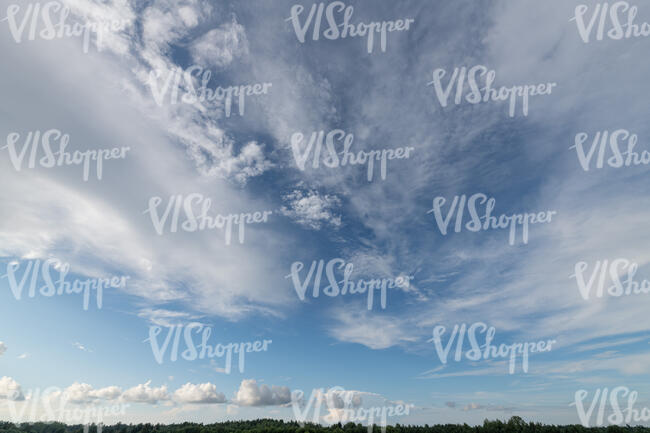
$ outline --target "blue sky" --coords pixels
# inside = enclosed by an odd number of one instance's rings
[[[388,33],[386,51],[367,52],[365,38],[326,39],[299,41],[289,19],[294,4],[303,4],[306,14],[313,3],[278,0],[241,1],[159,0],[150,2],[67,0],[73,21],[123,20],[123,30],[105,36],[103,49],[84,52],[80,38],[14,40],[8,21],[0,22],[0,128],[3,136],[56,129],[70,135],[69,151],[129,147],[125,158],[105,161],[102,179],[83,180],[80,166],[14,168],[7,148],[0,149],[0,276],[15,262],[23,269],[30,261],[56,259],[71,265],[67,281],[118,275],[130,276],[125,287],[105,289],[102,308],[83,309],[81,295],[15,297],[8,278],[0,278],[0,418],[9,419],[8,390],[20,390],[29,404],[30,391],[52,387],[77,392],[78,404],[129,403],[125,413],[108,421],[145,422],[215,421],[257,417],[295,418],[287,392],[340,387],[360,395],[362,406],[413,404],[410,414],[388,419],[389,423],[474,423],[517,415],[529,420],[558,424],[581,422],[572,404],[576,391],[626,386],[639,392],[638,407],[650,406],[647,294],[583,299],[573,276],[576,263],[587,262],[589,276],[597,261],[623,259],[639,265],[635,280],[649,279],[647,165],[582,169],[573,144],[578,133],[594,134],[624,129],[638,136],[637,153],[649,148],[647,37],[582,41],[574,18],[577,1],[417,2],[352,2],[354,23],[414,18],[410,30]],[[528,115],[509,116],[507,101],[441,106],[430,83],[434,69],[452,70],[481,64],[496,72],[495,87],[557,82],[550,95],[531,97]],[[551,351],[531,355],[528,372],[509,374],[507,362],[501,359],[441,363],[431,339],[434,326],[445,325],[444,344],[455,324],[478,322],[496,328],[495,344],[556,340]],[[162,197],[161,214],[171,195],[199,194],[212,201],[211,214],[272,211],[267,223],[247,224],[245,242],[226,245],[221,230],[156,234],[148,208],[151,197]],[[198,323],[211,328],[210,345],[271,340],[267,351],[246,354],[245,369],[223,373],[222,359],[156,363],[148,338],[150,327]],[[445,214],[454,196],[481,194],[496,198],[495,215],[555,210],[551,223],[530,225],[528,242],[509,245],[507,230],[440,232],[431,211],[434,197],[446,197]],[[244,114],[225,115],[224,103],[157,105],[147,80],[152,71],[168,72],[196,65],[211,72],[210,88],[271,82],[267,95],[247,96]],[[299,169],[292,150],[292,135],[339,129],[353,135],[353,152],[413,147],[410,158],[389,160],[385,179],[366,180],[366,166],[353,165]],[[408,287],[388,289],[386,308],[367,309],[365,293],[340,296],[299,297],[289,276],[294,262],[303,262],[302,281],[313,261],[337,259],[353,264],[352,280],[413,276]],[[639,2],[636,22],[650,21],[650,8]],[[2,15],[13,2],[0,0]]]

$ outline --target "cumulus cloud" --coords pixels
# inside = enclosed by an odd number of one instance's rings
[[[195,404],[210,403],[226,403],[226,398],[224,394],[217,391],[216,385],[210,383],[196,384],[192,384],[188,382],[174,392],[174,400],[181,403]]]
[[[98,399],[109,400],[116,400],[122,393],[122,389],[114,385],[99,389],[94,389],[90,384],[76,382],[64,389],[63,393],[68,399],[70,401],[74,403],[88,403]]]
[[[347,407],[359,407],[362,403],[362,393],[357,391],[341,390],[334,390],[330,389],[327,393],[324,393],[324,397],[327,399],[329,408],[343,409]]]
[[[107,386],[109,387],[102,388],[95,391],[94,394],[98,398],[106,400],[114,400],[118,398],[122,392],[120,387],[114,386]]]
[[[20,384],[10,377],[4,376],[0,378],[0,399],[17,400],[24,400],[24,396]]]
[[[76,382],[62,390],[50,392],[46,397],[53,402],[59,402],[63,399],[73,404],[87,404],[102,401],[111,401],[120,400],[130,402],[156,404],[163,401],[169,403],[195,404],[226,403],[227,400],[224,393],[217,391],[216,385],[211,383],[193,384],[188,382],[179,388],[171,395],[165,385],[157,388],[150,386],[151,380],[145,383],[135,386],[123,392],[121,388],[114,385],[96,389],[91,384]],[[285,399],[289,391],[280,387],[273,387],[269,390],[264,384],[259,390],[242,394],[242,402],[256,405],[281,404]],[[7,376],[0,378],[0,399],[25,400],[24,396],[20,385],[13,379]]]
[[[150,387],[151,381],[150,379],[149,381],[126,390],[122,395],[122,399],[126,401],[143,403],[156,404],[160,401],[166,401],[170,399],[166,384],[158,388]]]
[[[256,380],[252,379],[244,379],[241,383],[239,388],[235,395],[234,402],[241,406],[270,406],[287,404],[291,402],[291,394],[288,387],[278,386],[268,386],[264,384],[258,386]]]
[[[289,217],[304,226],[316,230],[320,230],[322,226],[326,225],[336,228],[341,226],[341,216],[334,213],[333,209],[340,207],[341,202],[338,197],[330,195],[320,195],[316,192],[312,190],[307,191],[296,190],[283,196],[283,200],[288,204],[280,209],[282,214]]]
[[[88,384],[75,382],[67,388],[65,389],[63,393],[66,394],[69,400],[74,403],[86,403],[97,398],[92,394],[94,390],[93,390],[92,386]]]

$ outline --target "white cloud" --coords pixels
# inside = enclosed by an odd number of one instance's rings
[[[328,403],[329,407],[338,409],[342,409],[346,407],[359,407],[362,403],[362,393],[357,391],[350,391],[346,390],[338,391],[330,389],[327,393],[324,393],[325,398],[328,399]]]
[[[180,16],[176,17],[172,11],[156,7],[148,7],[142,17],[143,35],[147,48],[151,49],[162,50],[166,48],[167,44],[181,37],[186,34],[188,30]],[[185,19],[189,18],[189,14],[184,12]]]
[[[174,400],[181,403],[195,404],[208,403],[226,403],[226,398],[224,394],[217,391],[216,385],[210,383],[196,384],[192,384],[188,382],[174,392]]]
[[[122,77],[125,89],[129,92],[133,102],[142,113],[156,120],[159,128],[183,143],[200,173],[205,176],[215,176],[243,184],[251,177],[258,176],[270,168],[271,164],[264,156],[261,144],[251,142],[237,146],[217,121],[224,112],[224,101],[206,101],[187,104],[158,106],[154,104],[149,81],[150,72],[158,70],[163,78],[180,66],[173,62],[169,56],[169,45],[185,37],[190,39],[188,45],[195,62],[209,70],[211,65],[219,67],[229,64],[236,58],[248,54],[248,45],[244,28],[233,19],[198,37],[190,36],[190,30],[198,24],[199,17],[211,15],[214,6],[207,2],[198,2],[192,6],[185,5],[176,12],[178,5],[174,2],[157,2],[146,9],[143,15],[144,47],[138,47],[141,55],[131,58],[136,62],[131,74]],[[212,88],[217,86],[213,83],[207,83]],[[179,83],[182,88],[186,83]]]
[[[388,404],[405,404],[402,402],[391,402],[380,394],[369,392],[353,390],[347,390],[339,386],[334,386],[326,390],[320,389],[313,389],[310,395],[306,395],[299,391],[294,391],[292,404],[297,404],[304,410],[310,400],[327,407],[327,413],[321,415],[321,420],[326,423],[330,424],[339,422],[344,423],[351,421],[349,411],[362,407],[377,407],[380,405],[384,406]]]
[[[624,376],[645,375],[650,374],[650,353],[622,355],[611,352],[606,352],[599,357],[595,355],[588,359],[561,362],[555,361],[541,365],[534,372],[549,374],[570,375],[576,375],[582,373],[586,373],[615,371],[619,374]]]
[[[590,377],[600,377],[595,374],[603,374],[613,378],[624,376],[646,375],[650,373],[650,353],[630,354],[620,354],[614,351],[608,351],[595,355],[590,355],[590,359],[566,360],[558,361],[537,358],[529,365],[528,376],[539,376],[567,380],[574,380],[582,383]],[[425,379],[440,379],[445,378],[478,376],[476,377],[508,376],[508,360],[501,360],[490,363],[487,367],[470,367],[464,370],[447,373],[438,373],[448,367],[442,366],[423,372],[418,378]],[[613,371],[617,375],[611,375]]]
[[[232,22],[223,24],[199,37],[193,43],[190,50],[194,61],[198,64],[204,64],[222,67],[229,64],[236,58],[248,55],[249,48],[244,27],[236,22],[234,16]]]
[[[166,385],[163,385],[157,388],[150,387],[151,379],[149,381],[126,390],[122,395],[122,399],[126,401],[143,403],[156,404],[160,401],[165,401],[170,399]]]
[[[620,340],[610,341],[595,343],[585,344],[581,345],[574,350],[577,352],[581,352],[602,349],[607,348],[627,345],[644,341],[648,341],[648,336],[638,336],[640,337],[626,338]]]
[[[116,386],[110,386],[96,390],[90,384],[75,382],[64,390],[63,392],[72,403],[87,403],[98,399],[111,400],[115,400],[122,394],[122,390]]]
[[[1,49],[21,51],[26,70],[39,70],[47,64],[56,85],[37,85],[40,94],[48,95],[48,100],[59,100],[63,97],[75,101],[67,117],[71,126],[67,129],[73,146],[130,145],[132,151],[125,160],[104,166],[104,187],[96,189],[74,177],[74,170],[35,170],[16,172],[6,158],[0,158],[0,181],[5,187],[0,193],[0,200],[9,204],[0,211],[0,256],[22,257],[29,253],[35,258],[56,257],[70,264],[73,272],[91,277],[103,277],[117,269],[131,277],[124,291],[145,300],[152,310],[166,301],[177,301],[193,313],[209,313],[236,320],[250,314],[278,314],[294,300],[290,293],[278,293],[268,279],[269,270],[278,268],[279,257],[273,244],[292,242],[287,237],[271,232],[262,224],[246,226],[246,244],[224,247],[222,231],[215,230],[200,236],[171,235],[158,237],[143,212],[152,194],[168,197],[173,194],[199,192],[212,200],[218,213],[265,210],[276,206],[253,198],[251,193],[221,179],[197,179],[196,163],[204,176],[226,177],[237,184],[268,169],[271,163],[265,159],[262,144],[255,142],[233,143],[212,119],[185,118],[175,126],[175,113],[163,107],[151,107],[151,96],[134,94],[132,99],[118,88],[121,83],[136,89],[130,67],[113,59],[58,49],[58,44],[49,44],[47,49],[26,53],[5,39],[0,41]],[[11,132],[23,126],[17,119],[32,119],[28,125],[47,123],[57,108],[43,103],[33,110],[33,102],[15,89],[17,103],[12,119],[3,119],[0,126]],[[88,124],[95,115],[103,119],[98,131],[89,131],[80,125]],[[185,254],[172,258],[164,252],[181,245]],[[84,65],[72,71],[60,65],[69,63]],[[113,101],[118,108],[108,111],[106,101]],[[26,80],[39,82],[37,77],[27,74]],[[187,161],[187,151],[198,159]],[[221,136],[226,146],[217,146]],[[99,108],[92,116],[89,107]],[[3,93],[11,86],[1,85]],[[3,74],[10,72],[0,65]],[[188,146],[179,146],[179,139]],[[32,127],[25,125],[22,133]]]
[[[211,158],[207,158],[205,154],[208,148],[204,147],[191,147],[190,153],[196,161],[199,168],[205,176],[217,176],[223,178],[230,178],[240,184],[245,184],[249,178],[260,175],[272,167],[272,163],[266,159],[263,152],[264,146],[254,141],[251,141],[243,146],[238,154],[235,154],[232,142],[223,143],[226,145],[215,148],[210,146]],[[217,157],[215,162],[213,157]]]
[[[252,379],[243,379],[233,401],[240,406],[264,406],[283,405],[291,402],[291,394],[288,387],[278,386],[268,386],[264,384],[258,386],[256,380]]]
[[[78,342],[75,342],[71,344],[73,345],[73,346],[82,351],[88,352],[92,353],[93,351],[84,345]]]
[[[323,420],[328,423],[335,423],[339,422],[343,423],[350,422],[348,410],[360,407],[362,404],[362,393],[355,391],[338,391],[328,390],[328,393],[323,393],[323,397],[327,403],[328,413],[322,416]]]
[[[72,15],[76,15],[80,19],[89,23],[120,23],[119,30],[115,31],[110,30],[103,32],[101,44],[101,50],[111,51],[119,55],[126,55],[129,47],[129,41],[128,32],[132,30],[135,18],[135,12],[122,1],[114,1],[110,3],[102,3],[86,0],[64,0],[65,6],[69,8]],[[95,49],[93,43],[91,43],[92,49]]]
[[[106,400],[114,400],[118,398],[122,392],[120,387],[114,386],[110,386],[102,388],[94,391],[94,395],[98,398]]]
[[[338,197],[330,195],[320,195],[316,192],[312,190],[304,192],[300,190],[296,190],[282,197],[283,201],[288,202],[288,207],[283,206],[281,209],[282,214],[293,219],[298,223],[302,225],[319,231],[323,225],[328,225],[332,227],[337,228],[341,226],[341,215],[336,215],[333,211],[334,208],[340,207],[341,202]]]
[[[10,377],[6,376],[0,377],[0,399],[20,400],[24,400],[24,396],[20,384]]]
[[[489,404],[485,405],[473,402],[465,405],[462,410],[465,411],[477,410],[498,411],[511,412],[516,409],[512,407],[506,407],[499,405],[495,405]]]
[[[186,312],[166,310],[167,309],[159,309],[145,308],[138,311],[138,316],[147,320],[152,324],[166,327],[184,324],[200,317]]]
[[[195,27],[199,21],[199,17],[196,10],[190,6],[179,7],[178,12],[185,26],[190,27]]]
[[[329,334],[340,341],[361,344],[372,349],[385,349],[390,347],[408,342],[412,342],[417,340],[417,336],[411,331],[407,322],[397,317],[389,317],[371,314],[365,310],[360,311],[347,308],[334,310],[333,317],[337,322],[329,330]]]

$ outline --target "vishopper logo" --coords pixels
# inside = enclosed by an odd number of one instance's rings
[[[556,340],[551,340],[534,342],[514,343],[509,345],[501,343],[498,347],[491,344],[495,337],[496,331],[495,327],[488,327],[484,322],[477,322],[468,327],[466,324],[455,324],[446,346],[442,344],[442,337],[446,331],[446,327],[442,325],[436,326],[433,330],[433,337],[426,342],[433,342],[440,361],[443,365],[447,363],[449,353],[455,340],[456,346],[454,357],[455,362],[460,362],[463,356],[463,348],[466,334],[471,349],[464,353],[465,358],[470,361],[475,361],[502,358],[509,358],[509,374],[514,374],[516,369],[516,359],[518,354],[522,356],[522,369],[523,373],[528,373],[528,365],[529,353],[536,353],[550,351]],[[477,331],[481,334],[485,333],[484,344],[480,345],[477,338]]]
[[[600,388],[596,390],[593,396],[588,410],[585,410],[584,402],[589,393],[587,390],[578,390],[575,394],[575,401],[569,406],[575,406],[579,418],[582,425],[586,427],[606,425],[605,420],[605,411],[613,412],[607,416],[607,424],[614,425],[628,425],[633,422],[637,423],[650,421],[650,408],[645,407],[640,410],[635,408],[636,402],[638,398],[638,391],[631,391],[627,386],[618,386],[609,391],[608,388]],[[595,418],[595,424],[590,424],[595,409],[598,404],[598,411]],[[623,409],[621,403],[623,398],[627,398],[626,407]],[[607,405],[609,396],[609,407]]]
[[[481,193],[476,193],[467,198],[467,195],[455,196],[445,218],[442,209],[447,201],[444,197],[437,197],[433,199],[433,208],[426,213],[433,213],[439,230],[442,235],[446,235],[452,218],[456,212],[454,231],[458,233],[464,228],[472,232],[500,229],[509,229],[509,245],[515,245],[517,226],[521,226],[522,230],[521,234],[523,243],[528,244],[529,228],[530,224],[550,223],[553,215],[557,213],[556,211],[549,211],[534,213],[529,213],[493,216],[492,213],[496,205],[496,199]],[[463,218],[465,214],[465,205],[469,214],[470,220],[463,227]],[[478,205],[484,205],[483,216],[479,215]]]
[[[41,422],[59,422],[74,425],[80,424],[84,425],[83,432],[87,433],[91,424],[96,424],[97,433],[101,433],[105,417],[125,415],[129,404],[118,402],[111,404],[100,404],[99,401],[85,402],[75,401],[74,396],[57,387],[49,387],[42,391],[38,389],[28,391],[24,397],[20,392],[7,399],[12,423],[19,424]]]
[[[503,86],[499,88],[492,88],[496,77],[496,72],[482,65],[477,65],[470,68],[465,67],[455,68],[445,87],[442,82],[447,73],[446,69],[438,68],[433,71],[433,80],[426,85],[432,85],[438,100],[442,107],[447,106],[455,85],[456,88],[453,103],[459,105],[464,101],[471,104],[491,102],[509,101],[509,116],[514,117],[516,113],[517,101],[521,98],[521,108],[523,116],[528,116],[529,110],[529,99],[533,96],[551,95],[553,88],[558,85],[554,82],[527,85]]]
[[[313,389],[308,402],[304,401],[304,392],[300,390],[293,390],[291,403],[296,421],[303,427],[309,419],[311,411],[313,423],[319,423],[323,421],[329,424],[340,423],[344,424],[348,422],[359,423],[366,423],[368,427],[368,432],[371,433],[375,425],[380,425],[382,433],[386,431],[388,417],[408,415],[414,405],[401,403],[389,405],[366,407],[362,407],[361,393],[356,391],[346,391],[343,387],[335,386],[326,391],[322,388],[318,389]],[[326,403],[327,414],[321,416],[322,402]]]
[[[176,67],[166,72],[166,76],[160,81],[164,71],[158,69],[150,71],[148,83],[157,106],[163,106],[168,94],[170,104],[174,105],[179,103],[190,104],[217,101],[223,102],[226,117],[230,117],[232,108],[233,100],[237,101],[239,115],[243,116],[245,112],[246,96],[267,95],[272,83],[260,83],[225,87],[218,86],[214,90],[208,87],[212,74],[211,70],[203,70],[202,66],[194,65],[186,69]],[[197,91],[195,85],[200,77],[200,84]]]
[[[77,21],[71,23],[69,19],[71,9],[56,0],[43,3],[37,2],[9,5],[7,9],[7,16],[0,21],[7,21],[12,36],[16,43],[21,43],[27,29],[27,40],[32,41],[37,39],[50,40],[77,37],[82,37],[83,43],[83,52],[88,54],[92,34],[95,34],[95,42],[97,50],[101,52],[103,48],[103,41],[107,32],[117,32],[122,30],[130,23],[125,20],[108,20],[84,23]],[[18,18],[23,7],[22,18]],[[42,28],[39,24],[39,18],[42,23]]]
[[[83,292],[83,309],[88,311],[90,300],[91,292],[95,292],[97,309],[101,309],[103,305],[103,292],[105,288],[124,288],[130,276],[115,276],[104,278],[75,279],[71,282],[65,280],[70,270],[70,264],[53,258],[42,260],[38,259],[25,261],[22,265],[20,261],[12,261],[7,264],[6,274],[1,276],[8,279],[10,288],[16,300],[21,300],[27,282],[29,279],[29,287],[26,295],[33,299],[37,293],[48,298],[57,295],[79,294]],[[22,272],[22,276],[18,277],[21,267],[24,263],[25,268]],[[38,289],[39,276],[44,284]]]
[[[158,235],[163,235],[169,217],[171,216],[168,227],[169,233],[175,233],[179,231],[179,221],[181,213],[186,217],[180,224],[180,230],[187,232],[192,232],[210,229],[217,229],[224,230],[226,246],[231,244],[233,225],[238,226],[238,239],[240,244],[244,244],[246,224],[252,224],[267,223],[272,211],[268,211],[222,215],[218,214],[213,217],[208,215],[212,202],[210,198],[205,198],[201,193],[193,193],[186,196],[176,195],[171,195],[162,216],[158,213],[158,208],[164,200],[157,196],[149,199],[149,207],[143,214],[149,214],[155,230]],[[195,206],[201,205],[200,212],[195,213]]]
[[[200,323],[194,322],[187,325],[174,325],[166,327],[167,333],[161,345],[158,340],[158,336],[164,331],[162,326],[149,326],[149,337],[143,342],[149,342],[155,359],[158,364],[163,363],[171,342],[172,345],[168,355],[171,362],[177,361],[179,357],[179,351],[182,336],[186,348],[180,353],[180,357],[188,361],[193,361],[197,359],[220,358],[225,357],[225,367],[218,369],[224,373],[230,375],[233,353],[238,354],[238,367],[240,373],[244,373],[245,353],[258,352],[266,352],[273,340],[257,340],[253,342],[247,342],[210,345],[208,341],[213,329]],[[195,345],[193,333],[200,334],[201,344]]]
[[[294,262],[291,266],[291,273],[284,278],[291,278],[297,295],[304,302],[309,283],[313,281],[312,296],[318,299],[324,270],[329,285],[323,288],[323,293],[327,296],[332,297],[349,294],[362,294],[367,292],[367,309],[371,310],[374,305],[375,290],[380,291],[380,304],[382,309],[386,309],[387,295],[387,289],[392,289],[396,287],[408,289],[412,276],[401,275],[395,278],[379,278],[367,280],[362,279],[354,280],[350,278],[353,272],[353,265],[340,258],[330,259],[325,265],[325,260],[313,261],[304,280],[300,282],[300,273],[304,267],[303,262]],[[336,269],[343,272],[343,278],[338,280],[335,274]]]
[[[625,129],[619,129],[610,133],[606,130],[596,132],[587,151],[585,148],[590,136],[585,132],[581,132],[575,135],[575,144],[569,149],[575,149],[580,165],[584,171],[588,171],[592,168],[602,169],[605,165],[614,168],[628,167],[639,165],[646,165],[650,164],[650,152],[644,149],[641,154],[633,151],[638,141],[638,136]],[[624,144],[626,148],[625,152],[620,149]],[[595,167],[591,162],[595,161]],[[608,154],[609,158],[605,159]]]
[[[321,28],[323,28],[322,36],[326,39],[331,40],[344,39],[348,37],[366,37],[367,53],[372,53],[375,46],[375,37],[379,38],[380,50],[386,53],[388,33],[396,31],[408,31],[415,20],[411,18],[388,21],[352,24],[350,23],[355,8],[340,1],[334,1],[328,4],[324,3],[313,4],[301,25],[301,16],[305,10],[304,6],[297,4],[291,7],[290,17],[285,20],[291,22],[297,38],[300,43],[304,43],[310,26],[313,22],[312,40],[319,41],[321,34]],[[326,30],[323,25],[323,14],[328,26]]]
[[[371,150],[366,152],[362,150],[356,153],[350,151],[354,140],[354,135],[337,128],[325,134],[324,131],[312,132],[309,141],[305,144],[303,134],[299,132],[294,133],[291,138],[291,147],[296,164],[301,171],[305,171],[308,160],[313,149],[312,168],[317,169],[320,165],[323,154],[322,163],[326,168],[336,168],[351,165],[367,165],[367,181],[372,182],[375,171],[375,162],[378,166],[381,179],[385,181],[387,173],[387,161],[397,159],[408,159],[415,147],[400,147],[393,149]],[[335,141],[342,142],[344,149],[337,153]],[[324,149],[328,155],[323,155]]]
[[[634,279],[638,269],[638,264],[624,258],[620,258],[610,261],[606,259],[596,261],[591,271],[588,274],[589,263],[582,261],[575,264],[575,272],[569,278],[575,278],[581,296],[588,301],[595,284],[596,290],[595,296],[599,298],[603,297],[605,290],[605,286],[608,279],[612,284],[606,289],[609,296],[616,297],[650,293],[650,281],[645,279],[639,282]]]
[[[1,149],[7,149],[12,164],[17,171],[21,171],[28,150],[30,150],[27,168],[32,169],[38,166],[45,168],[79,165],[83,165],[83,180],[88,181],[92,165],[94,165],[97,179],[101,181],[103,174],[104,161],[112,159],[124,159],[130,147],[117,147],[110,149],[97,149],[82,151],[77,150],[73,152],[66,151],[71,137],[57,129],[51,129],[42,133],[37,130],[28,132],[20,150],[18,150],[18,143],[21,137],[19,133],[13,132],[7,136],[7,144]],[[52,149],[58,142],[58,152]],[[41,148],[43,157],[37,159]]]
[[[575,16],[568,21],[575,21],[579,35],[585,44],[591,42],[595,30],[595,41],[601,41],[606,37],[613,40],[618,40],[650,36],[650,24],[646,22],[641,23],[640,25],[635,23],[638,12],[637,6],[631,6],[629,2],[625,1],[618,1],[611,4],[607,2],[590,5],[582,4],[575,7]]]

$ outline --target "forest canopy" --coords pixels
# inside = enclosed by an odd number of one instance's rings
[[[262,419],[250,421],[233,421],[210,424],[187,423],[166,425],[158,424],[138,424],[134,425],[118,424],[99,428],[93,425],[86,430],[90,433],[253,433],[368,433],[368,427],[360,424],[348,423],[343,425],[339,423],[330,426],[308,423],[301,425],[296,422],[286,422],[279,420]],[[555,426],[532,422],[528,423],[519,417],[515,416],[506,421],[485,421],[481,426],[470,426],[466,424],[425,425],[421,426],[404,425],[386,426],[386,433],[526,433],[530,432],[541,433],[619,433],[650,433],[650,428],[639,426],[632,427],[628,426],[586,427],[578,425]],[[84,433],[84,425],[67,425],[60,423],[27,423],[18,425],[7,422],[0,422],[0,433]],[[372,432],[377,433],[382,431],[380,426],[375,426]]]

